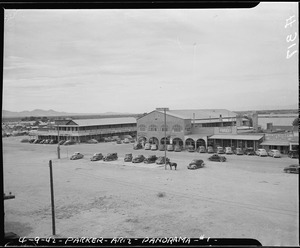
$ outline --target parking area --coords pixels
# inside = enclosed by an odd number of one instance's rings
[[[227,162],[214,162],[207,160],[211,153],[167,152],[167,157],[178,165],[176,171],[162,165],[124,162],[124,154],[131,153],[135,156],[141,154],[145,156],[151,155],[164,156],[164,151],[133,150],[133,144],[100,143],[96,144],[81,144],[61,147],[61,160],[57,159],[57,145],[20,143],[20,137],[3,138],[3,154],[4,188],[5,192],[12,192],[17,198],[5,202],[5,231],[11,231],[23,236],[51,237],[51,214],[49,172],[49,159],[53,162],[54,183],[57,235],[61,237],[113,237],[117,236],[128,237],[200,237],[200,236],[220,238],[255,238],[265,246],[278,245],[298,245],[298,201],[298,175],[284,173],[283,168],[291,164],[297,164],[298,160],[285,157],[280,158],[249,156],[226,155]],[[116,152],[119,160],[106,162],[102,161],[89,161],[93,154],[100,153],[104,154]],[[196,158],[203,159],[206,167],[196,170],[188,170],[187,166],[191,160]],[[84,154],[84,159],[69,160],[74,151]]]

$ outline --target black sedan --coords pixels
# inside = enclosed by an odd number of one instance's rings
[[[292,165],[291,165],[287,167],[286,167],[282,170],[287,173],[292,173],[299,174],[299,168],[300,166],[298,164],[294,164]]]
[[[103,157],[102,153],[95,153],[90,160],[93,161],[98,161],[102,159]]]
[[[138,155],[138,156],[132,159],[132,163],[140,163],[144,161],[145,159],[146,158],[142,155]]]
[[[124,162],[132,162],[132,159],[133,157],[131,153],[130,154],[126,154],[124,160]]]
[[[199,159],[195,159],[186,167],[189,169],[197,169],[205,167],[203,166],[205,165],[203,160]]]
[[[226,157],[218,155],[219,154],[215,154],[211,156],[208,158],[211,162],[212,161],[225,162],[226,161]]]
[[[148,156],[145,160],[144,158],[144,163],[148,163],[147,164],[151,163],[155,163],[157,159],[157,156],[155,155],[152,155]]]

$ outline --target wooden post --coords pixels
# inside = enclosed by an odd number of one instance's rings
[[[52,234],[55,235],[56,235],[55,230],[55,216],[54,201],[54,197],[53,184],[52,167],[52,162],[50,159],[49,163],[50,173],[50,184],[51,196],[51,200],[52,216]]]

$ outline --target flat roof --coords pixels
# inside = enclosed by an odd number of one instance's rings
[[[92,126],[105,125],[124,124],[135,124],[137,123],[136,118],[132,117],[125,117],[121,118],[109,118],[91,119],[73,119],[72,121],[78,125],[79,126]]]
[[[224,139],[241,140],[259,140],[264,137],[262,136],[264,135],[213,135],[208,138],[210,139]]]

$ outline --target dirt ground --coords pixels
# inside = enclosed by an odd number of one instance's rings
[[[107,238],[120,237],[142,238],[147,237],[182,237],[197,238],[201,236],[213,238],[255,238],[265,246],[295,246],[299,244],[299,211],[298,175],[283,173],[283,168],[299,161],[286,157],[280,158],[227,155],[228,162],[222,163],[208,161],[209,154],[181,152],[167,152],[167,156],[179,165],[177,170],[165,169],[164,165],[126,163],[123,159],[126,153],[141,154],[146,156],[151,154],[164,155],[164,152],[158,151],[133,150],[132,144],[101,143],[97,144],[81,144],[70,146],[61,146],[61,160],[57,159],[57,145],[20,143],[21,137],[3,138],[3,158],[4,192],[14,194],[16,199],[5,201],[5,231],[28,237],[48,237],[52,236],[49,160],[53,162],[53,170],[56,228],[57,237],[103,237]],[[90,158],[96,151],[105,154],[109,152],[117,152],[119,157],[118,161],[110,162],[97,161],[91,163]],[[206,164],[205,168],[189,171],[186,166],[193,158],[202,158]],[[71,154],[78,151],[85,155],[83,159],[72,161],[69,158]]]

